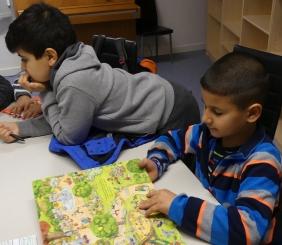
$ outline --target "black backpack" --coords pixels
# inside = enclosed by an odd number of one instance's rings
[[[108,37],[104,35],[93,35],[92,40],[92,45],[100,62],[104,63],[108,63],[111,67],[116,68],[121,68],[133,74],[143,71],[150,71],[145,68],[140,66],[137,60],[137,46],[135,41],[127,40],[123,38],[118,38]]]

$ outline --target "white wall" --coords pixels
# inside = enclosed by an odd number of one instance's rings
[[[5,42],[5,36],[9,25],[13,19],[13,14],[11,8],[13,7],[9,7],[7,6],[11,4],[9,0],[0,0],[0,75],[12,75],[17,73],[20,69],[19,67],[20,61],[19,57],[15,54],[12,54],[7,50]]]
[[[207,0],[156,0],[159,20],[159,24],[174,29],[173,38],[173,53],[185,52],[193,50],[204,49],[205,47],[206,22]],[[9,15],[10,10],[7,6],[7,0],[0,0],[0,75],[11,75],[17,73],[19,70],[19,58],[14,54],[10,54],[5,45],[5,35],[7,31],[9,23],[12,21],[12,17],[2,17]],[[169,41],[167,37],[161,37],[159,43],[159,54],[169,54]],[[151,47],[155,47],[154,40],[149,38],[145,41],[145,54],[150,55],[149,51],[146,47],[149,43]],[[6,14],[1,17],[1,13],[5,13]]]
[[[194,50],[205,49],[206,35],[207,9],[207,0],[156,0],[158,15],[159,26],[161,25],[172,28],[174,31],[173,36],[173,52],[176,53],[185,52]],[[159,42],[159,54],[169,54],[169,42],[168,35],[167,35],[160,38]],[[152,38],[151,40],[147,40],[147,44],[151,44],[151,47],[155,47],[154,41]],[[145,54],[149,56],[148,50],[150,49],[145,50]]]

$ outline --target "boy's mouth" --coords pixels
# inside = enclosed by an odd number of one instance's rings
[[[214,132],[218,130],[215,128],[209,128],[210,131],[213,132]]]
[[[28,76],[28,80],[29,82],[33,82],[33,80],[31,76]]]

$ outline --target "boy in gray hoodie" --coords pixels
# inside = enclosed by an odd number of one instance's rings
[[[112,132],[143,134],[163,133],[170,129],[183,127],[199,122],[199,111],[197,103],[192,94],[178,85],[173,84],[155,74],[144,72],[133,75],[121,69],[113,68],[105,63],[100,63],[92,47],[77,41],[74,31],[67,16],[52,6],[42,3],[30,5],[10,26],[6,36],[6,43],[9,51],[18,53],[22,60],[22,68],[26,73],[19,78],[19,83],[24,87],[32,91],[39,91],[42,103],[43,116],[21,122],[11,123],[0,123],[0,138],[5,142],[11,142],[15,139],[9,135],[13,133],[23,137],[32,137],[45,135],[53,133],[60,142],[67,145],[80,144],[86,140],[92,127]]]

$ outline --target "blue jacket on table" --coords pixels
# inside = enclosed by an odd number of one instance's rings
[[[214,152],[219,140],[211,136],[207,127],[203,124],[197,124],[189,127],[187,131],[177,130],[171,131],[167,134],[159,137],[148,153],[148,158],[154,161],[158,168],[159,174],[159,178],[167,169],[169,164],[184,156],[185,154],[192,153],[196,155],[196,166],[195,173],[198,178],[204,187],[209,190],[219,203],[216,205],[196,197],[192,197],[182,194],[175,197],[170,207],[168,215],[173,221],[185,231],[193,235],[210,243],[219,245],[224,244],[233,245],[271,243],[275,238],[274,230],[276,221],[274,215],[278,206],[282,172],[280,152],[266,135],[262,127],[258,127],[254,135],[249,141],[221,159],[216,165],[211,174],[208,170],[210,157]]]

